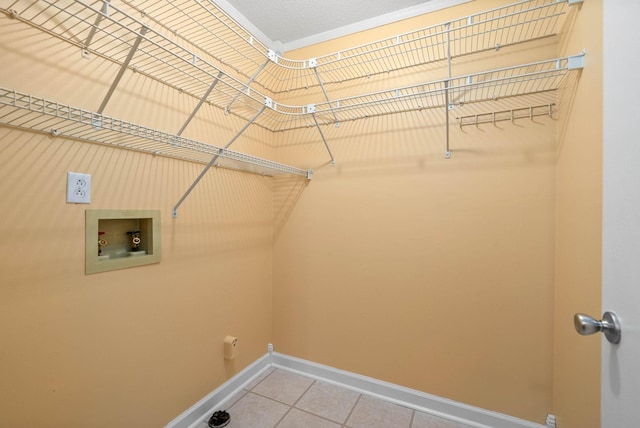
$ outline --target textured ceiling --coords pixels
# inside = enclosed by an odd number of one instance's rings
[[[268,0],[212,0],[251,31],[258,30],[256,36],[261,36],[266,43],[279,45],[288,50],[369,28],[471,0]]]

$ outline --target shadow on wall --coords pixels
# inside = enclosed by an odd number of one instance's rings
[[[295,176],[278,176],[274,177],[273,200],[273,208],[274,240],[278,238],[279,234],[293,211],[305,188],[309,185],[309,181]]]
[[[212,168],[198,184],[179,209],[177,218],[172,218],[168,215],[165,221],[170,228],[171,241],[165,245],[168,249],[181,257],[198,257],[204,247],[208,253],[223,253],[270,246],[272,237],[271,220],[271,179],[257,175],[228,170]],[[191,174],[182,174],[182,188],[172,195],[181,195],[202,167],[195,164]],[[170,203],[174,205],[180,196],[174,196]]]
[[[575,101],[578,86],[583,70],[578,73],[570,75],[564,83],[560,90],[558,103],[561,109],[561,114],[558,123],[558,145],[557,152],[558,154],[562,153],[563,147],[566,140],[566,136],[569,129],[569,124],[573,124],[572,115],[575,111]]]
[[[455,170],[463,167],[464,171],[514,168],[530,165],[554,163],[556,126],[558,114],[554,105],[552,114],[467,126],[460,126],[459,118],[467,115],[490,115],[494,112],[507,111],[514,109],[528,110],[531,106],[555,104],[555,91],[521,97],[517,100],[507,98],[490,102],[458,106],[447,112],[437,109],[410,112],[400,115],[379,116],[344,122],[338,128],[331,124],[320,125],[324,135],[336,161],[336,167],[330,167],[330,158],[317,129],[313,127],[279,133],[278,150],[279,160],[285,163],[314,170],[314,181],[319,179],[376,176],[396,176]],[[445,114],[449,114],[449,145],[452,155],[450,160],[445,157],[447,136],[445,125]]]

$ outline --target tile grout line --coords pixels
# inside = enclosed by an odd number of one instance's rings
[[[293,405],[294,408],[299,411],[334,424],[340,425],[341,428],[343,427],[358,401],[361,394],[358,393],[358,398],[352,407],[349,413],[343,422],[337,421],[302,408],[297,407],[297,405],[311,388],[316,384],[319,384],[323,382],[314,379],[312,383],[299,398]]]
[[[336,424],[343,428],[349,428],[348,422],[363,397],[363,393],[358,393],[358,396],[347,415],[342,423],[317,414],[307,410],[296,407],[306,394],[316,385],[320,383],[320,381],[312,378],[308,378],[311,382],[292,404],[287,403],[266,395],[253,391],[257,387],[267,380],[273,373],[277,372],[277,368],[267,374],[256,384],[250,390],[244,389],[242,395],[233,403],[232,407],[244,398],[250,394],[257,396],[288,407],[286,411],[271,428],[276,428],[280,426],[293,409],[328,422],[332,424]],[[408,423],[407,428],[412,428],[415,422],[416,410],[410,408],[411,414]]]
[[[276,369],[272,369],[266,373],[259,381],[259,382],[254,385],[249,389],[247,391],[251,392],[261,384],[268,378],[276,371]]]
[[[341,423],[323,416],[313,413],[307,410],[301,409],[296,407],[295,410],[299,410],[298,411],[315,417],[331,423],[335,425],[339,425],[341,428],[345,426]]]
[[[298,398],[291,406],[294,407],[311,388],[317,381],[315,379],[307,378],[312,380],[311,384],[310,384]]]
[[[250,393],[250,391],[245,389],[241,389],[239,393],[240,396],[236,399],[235,399],[231,405],[224,406],[226,407],[225,411],[228,410],[241,400],[248,394]]]
[[[352,407],[349,413],[343,422],[340,422],[312,412],[308,410],[297,407],[297,405],[313,386],[321,382],[317,380],[311,378],[313,381],[309,386],[295,402],[291,407],[299,411],[334,424],[340,425],[341,428],[345,426],[346,422],[353,411],[361,395],[358,392],[358,398]],[[281,420],[279,423],[283,422]]]
[[[409,423],[408,428],[412,428],[415,417],[416,412],[415,409],[410,409],[412,410],[411,417]]]
[[[367,394],[363,393],[357,393],[357,397],[345,418],[342,422],[314,413],[313,410],[308,410],[296,407],[303,399],[314,387],[323,384],[322,380],[300,374],[298,375],[308,379],[310,383],[291,404],[261,393],[254,391],[275,373],[281,371],[277,367],[265,373],[262,378],[249,389],[242,388],[231,404],[224,407],[230,409],[251,395],[265,399],[278,404],[286,406],[286,410],[278,420],[268,428],[274,428],[283,427],[284,420],[291,414],[293,409],[310,416],[326,422],[338,428],[353,428],[349,425],[349,421],[359,404]],[[413,428],[418,421],[417,416],[418,410],[382,399],[382,401],[404,408],[411,411],[409,420],[406,428]],[[197,428],[207,428],[206,418]],[[280,386],[287,385],[287,381],[281,382],[273,381]],[[463,425],[456,424],[456,427],[463,428]],[[427,426],[432,426],[429,422]],[[348,387],[343,389],[349,390]],[[288,370],[281,370],[285,372]]]
[[[235,402],[234,405],[241,401],[244,398],[251,394],[268,400],[273,402],[287,406],[289,408],[285,413],[276,423],[272,428],[276,428],[282,421],[290,411],[293,407],[287,403],[281,401],[271,397],[264,395],[252,390],[259,385],[271,375],[276,370],[274,370],[268,374],[249,390],[243,390],[245,392],[242,397]]]
[[[291,411],[294,408],[291,406],[290,405],[288,409],[284,414],[276,423],[273,428],[277,428],[286,417]]]
[[[274,427],[275,428],[277,428],[291,411],[291,410],[295,408],[295,406],[313,385],[317,381],[313,380],[311,383],[294,402],[293,404],[289,405],[289,409],[285,413],[278,421]]]
[[[348,428],[347,423],[352,415],[354,411],[361,399],[363,395],[360,393],[358,393],[358,397],[346,418],[344,423],[342,425],[343,428]]]
[[[284,405],[289,407],[293,407],[291,405],[287,403],[268,396],[252,391],[249,391],[249,393],[257,396],[263,398],[267,399],[276,403]]]

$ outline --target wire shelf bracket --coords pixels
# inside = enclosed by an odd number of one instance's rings
[[[199,102],[194,109],[180,129],[176,135],[180,136],[194,117],[204,103],[207,99],[219,81],[223,73],[221,70],[218,75],[214,80],[208,89],[202,97]]]
[[[334,167],[336,166],[336,162],[332,152],[328,144],[316,117],[315,112],[315,105],[311,104],[307,106],[307,110],[311,115],[313,119],[315,125],[317,129],[328,152],[331,159],[331,166]]]
[[[87,38],[84,43],[84,47],[82,50],[82,54],[85,58],[89,56],[89,51],[88,49],[104,16],[108,16],[109,10],[110,0],[103,0],[103,6],[100,12],[96,14],[96,18]]]
[[[585,62],[586,49],[584,49],[578,54],[567,57],[567,69],[569,70],[580,69],[584,68]]]
[[[251,76],[249,80],[245,85],[248,88],[254,81],[258,76],[260,73],[266,66],[269,63],[270,59],[267,60],[267,61],[263,63],[261,67]],[[231,105],[238,99],[241,94],[242,93],[237,93],[229,103],[224,109],[225,114],[228,114],[230,111]]]
[[[198,176],[179,200],[173,208],[172,213],[172,218],[177,218],[177,210],[184,201],[190,194],[212,166],[216,163],[225,150],[229,148],[242,134],[264,111],[269,103],[269,101],[265,101],[263,106],[249,122],[245,124],[241,130],[226,144],[220,153],[215,154]]]
[[[113,82],[101,104],[96,113],[102,114],[107,104],[114,92],[135,54],[144,36],[148,29],[146,26],[142,26],[140,31],[125,60],[122,64]]]
[[[329,103],[329,107],[331,105],[331,101],[329,97],[323,81],[317,69],[317,67],[314,67],[313,69],[325,98],[325,100]],[[332,110],[335,126],[336,128],[340,126],[340,123],[334,111]],[[315,58],[310,60],[309,59],[309,64],[316,64],[316,62]],[[317,125],[317,120],[316,123]]]

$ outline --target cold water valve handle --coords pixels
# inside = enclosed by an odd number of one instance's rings
[[[599,332],[603,332],[606,338],[610,343],[617,344],[621,341],[621,326],[618,318],[614,312],[604,312],[601,322],[587,315],[579,313],[574,315],[574,325],[577,332],[582,335],[590,335]]]

